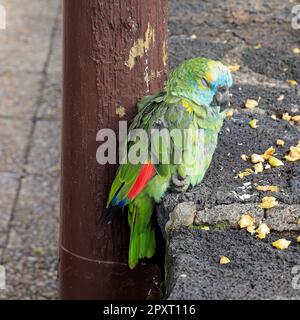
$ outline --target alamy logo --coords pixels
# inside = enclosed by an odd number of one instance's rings
[[[6,10],[4,6],[0,4],[0,30],[5,30],[6,28]]]
[[[292,16],[293,14],[292,23],[292,28],[296,30],[299,30],[300,28],[300,5],[297,5],[292,8]]]

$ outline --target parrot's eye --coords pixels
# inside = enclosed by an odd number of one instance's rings
[[[208,81],[204,78],[201,79],[202,84],[206,87],[209,87],[209,85]]]

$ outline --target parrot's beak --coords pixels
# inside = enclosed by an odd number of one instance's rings
[[[229,89],[226,85],[225,87],[219,87],[217,92],[214,97],[214,101],[216,105],[221,107],[221,110],[223,110],[230,106],[230,96]]]

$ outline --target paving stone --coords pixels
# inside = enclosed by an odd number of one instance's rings
[[[8,171],[18,173],[22,172],[23,167],[25,159],[25,150],[28,143],[29,136],[32,124],[31,121],[27,120],[4,119],[0,119],[0,171],[4,172]]]
[[[47,74],[44,88],[42,92],[41,102],[39,108],[38,114],[38,118],[47,119],[51,119],[51,120],[55,119],[57,120],[61,119],[61,109],[62,103],[61,98],[62,90],[61,85],[62,87],[62,77],[60,72],[52,72]]]
[[[22,179],[22,186],[18,202],[11,222],[7,247],[3,252],[3,264],[7,271],[7,290],[3,293],[0,292],[0,297],[4,298],[15,299],[19,298],[26,299],[53,299],[57,297],[57,258],[58,236],[59,194],[59,176],[41,176],[31,175]]]
[[[63,41],[62,37],[63,37],[62,33],[63,23],[63,15],[62,10],[61,10],[58,17],[58,21],[56,25],[55,35],[53,41],[53,45],[52,54],[50,58],[49,63],[47,70],[48,75],[49,74],[56,73],[62,74],[62,70],[63,54],[62,56],[63,50]]]
[[[17,196],[17,191],[20,177],[16,174],[11,173],[7,172],[0,172],[0,256],[4,247],[8,232],[8,225],[16,196]]]
[[[60,137],[61,131],[60,126],[60,122],[54,121],[47,121],[41,120],[37,121],[35,131],[31,143],[31,147],[27,163],[25,168],[27,172],[32,173],[37,173],[42,175],[49,173],[55,174],[59,171],[60,163]]]
[[[34,114],[37,107],[36,104],[39,93],[40,87],[40,83],[42,75],[38,73],[22,72],[16,72],[11,70],[7,70],[0,73],[0,116],[21,118],[26,119],[32,118]]]
[[[26,6],[24,6],[24,2],[20,0],[2,0],[1,3],[6,9],[6,30],[0,30],[0,41],[1,45],[0,60],[6,62],[0,66],[1,73],[3,70],[28,71],[32,72],[35,71],[42,72],[49,49],[51,33],[53,28],[55,18],[61,1],[57,0],[45,1],[47,0],[30,0],[26,1]]]
[[[47,250],[43,255],[37,254],[33,254],[29,255],[21,249],[9,249],[6,253],[3,265],[6,270],[6,290],[0,290],[0,299],[21,300],[42,300],[57,299],[57,252],[56,251]]]

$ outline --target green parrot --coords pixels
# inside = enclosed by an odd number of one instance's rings
[[[180,192],[186,191],[189,186],[194,186],[200,183],[209,167],[217,144],[218,134],[222,126],[226,113],[224,109],[229,103],[229,89],[232,85],[232,77],[229,69],[220,62],[205,58],[197,57],[183,62],[169,74],[169,78],[165,83],[163,90],[155,95],[145,97],[137,104],[138,112],[129,128],[129,132],[135,129],[143,129],[147,135],[151,141],[155,140],[151,148],[145,143],[147,154],[144,160],[139,163],[129,163],[121,164],[117,172],[108,197],[107,205],[106,222],[111,223],[113,217],[118,210],[128,205],[128,221],[130,228],[130,238],[128,260],[129,267],[133,269],[137,264],[139,259],[150,258],[154,255],[156,246],[155,232],[151,217],[157,204],[170,187]],[[158,136],[158,140],[150,138],[155,130],[167,130],[172,133],[168,142],[165,135]],[[127,143],[127,151],[134,147],[133,141]]]

